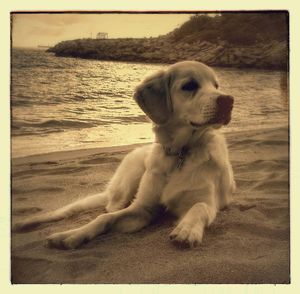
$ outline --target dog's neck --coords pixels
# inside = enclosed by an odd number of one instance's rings
[[[188,126],[173,123],[165,125],[162,126],[158,125],[154,125],[153,130],[155,134],[156,138],[156,142],[161,144],[164,148],[166,155],[175,155],[180,156],[186,153],[189,149],[193,148],[197,145],[201,144],[201,138],[208,129],[208,128],[193,129]]]

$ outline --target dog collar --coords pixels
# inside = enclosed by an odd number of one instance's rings
[[[176,167],[177,169],[181,169],[187,156],[190,149],[189,147],[185,145],[180,150],[176,152],[172,152],[172,149],[169,147],[164,147],[165,154],[168,156],[177,156],[178,158],[177,166]]]

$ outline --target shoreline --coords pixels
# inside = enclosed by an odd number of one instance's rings
[[[37,50],[44,51],[48,53],[52,54],[57,57],[69,58],[82,59],[98,61],[103,61],[120,63],[133,64],[154,64],[169,65],[173,63],[168,63],[157,61],[159,62],[154,62],[150,60],[148,61],[142,61],[128,60],[130,61],[122,60],[115,60],[111,59],[107,60],[95,58],[86,58],[74,56],[68,56],[70,55],[62,56],[56,55],[55,53],[47,50],[40,49],[36,47],[12,47],[12,49],[17,50]],[[244,70],[246,69],[250,71],[274,71],[274,70],[282,72],[286,72],[289,70],[284,66],[283,68],[282,66],[277,68],[275,66],[274,68],[270,67],[271,68],[265,67],[254,67],[256,66],[246,67],[248,66],[242,67],[243,66],[238,67],[227,65],[214,65],[210,66],[213,68],[232,69],[232,68],[237,69]],[[49,49],[52,48],[51,46]]]
[[[288,71],[288,45],[286,41],[269,41],[266,43],[257,43],[250,45],[234,45],[226,41],[210,42],[196,39],[189,43],[182,41],[173,41],[167,37],[156,37],[158,38],[130,39],[79,39],[60,42],[46,50],[46,52],[52,52],[58,57],[69,57],[94,60],[109,61],[127,62],[172,64],[179,61],[188,60],[194,60],[202,62],[210,66],[215,67],[250,69],[256,69],[279,70]]]
[[[22,163],[32,161],[37,162],[46,158],[50,160],[55,157],[62,158],[72,158],[77,157],[78,153],[82,154],[82,157],[87,156],[98,153],[115,152],[125,151],[129,151],[135,148],[149,144],[151,144],[154,142],[149,142],[145,143],[136,143],[121,145],[110,146],[104,147],[99,147],[81,148],[68,150],[56,151],[52,151],[48,152],[22,156],[12,157],[12,152],[10,152],[11,156],[11,160],[17,163]],[[233,136],[247,132],[249,135],[259,132],[263,133],[264,132],[271,131],[274,129],[278,129],[285,128],[289,129],[289,125],[282,124],[274,127],[269,126],[258,129],[260,130],[254,129],[240,130],[236,130],[229,132],[225,130],[221,130],[224,135],[226,139],[229,139]]]
[[[90,58],[86,58],[75,56],[69,56],[59,55],[53,54],[56,56],[54,57],[71,58],[96,61],[111,62],[133,64],[153,64],[170,65],[174,63],[172,62],[168,62],[170,63],[164,62],[159,62],[161,61],[154,62],[150,60],[148,61],[140,61],[130,60],[128,61],[124,60],[106,59]],[[285,66],[273,67],[264,67],[246,66],[241,66],[219,65],[209,65],[213,68],[231,69],[233,68],[239,70],[246,70],[252,71],[250,70],[257,71],[274,71],[274,70],[282,72],[288,72],[288,70]],[[185,61],[186,59],[184,60],[180,60],[177,62],[181,61]],[[203,61],[197,60],[201,63]],[[47,52],[50,53],[54,53],[52,52]],[[192,59],[188,59],[186,60],[190,60]]]
[[[133,149],[145,145],[152,143],[133,143],[133,144],[113,146],[107,147],[100,147],[84,148],[76,149],[61,151],[55,151],[44,153],[30,155],[17,157],[11,157],[11,160],[18,164],[27,163],[31,161],[35,163],[46,160],[52,160],[53,158],[62,159],[70,159],[77,158],[79,153],[81,157],[86,157],[95,154],[104,154],[108,152],[122,152],[129,151]]]

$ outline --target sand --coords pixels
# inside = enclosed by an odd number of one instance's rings
[[[229,208],[218,213],[216,221],[206,231],[203,242],[200,247],[193,249],[178,248],[170,242],[168,236],[174,225],[175,219],[169,215],[162,215],[157,221],[141,231],[133,234],[110,233],[100,236],[76,250],[60,250],[47,247],[45,238],[50,234],[83,225],[105,210],[102,208],[54,223],[42,225],[33,231],[22,233],[12,233],[11,254],[11,283],[178,283],[231,283],[266,283],[270,284],[289,283],[289,247],[289,148],[288,127],[226,134],[238,189],[234,196],[234,202]],[[101,191],[122,159],[134,146],[81,150],[38,155],[12,160],[12,224],[31,215],[49,211],[76,200]]]

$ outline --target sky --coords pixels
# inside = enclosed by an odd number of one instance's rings
[[[168,33],[188,20],[192,14],[109,14],[105,13],[101,14],[51,14],[41,13],[37,14],[27,13],[25,14],[12,14],[12,39],[13,47],[35,47],[39,45],[46,45],[51,46],[56,44],[61,41],[74,39],[95,37],[98,32],[107,32],[109,38],[122,38],[131,37],[135,38],[146,37],[154,37]]]

